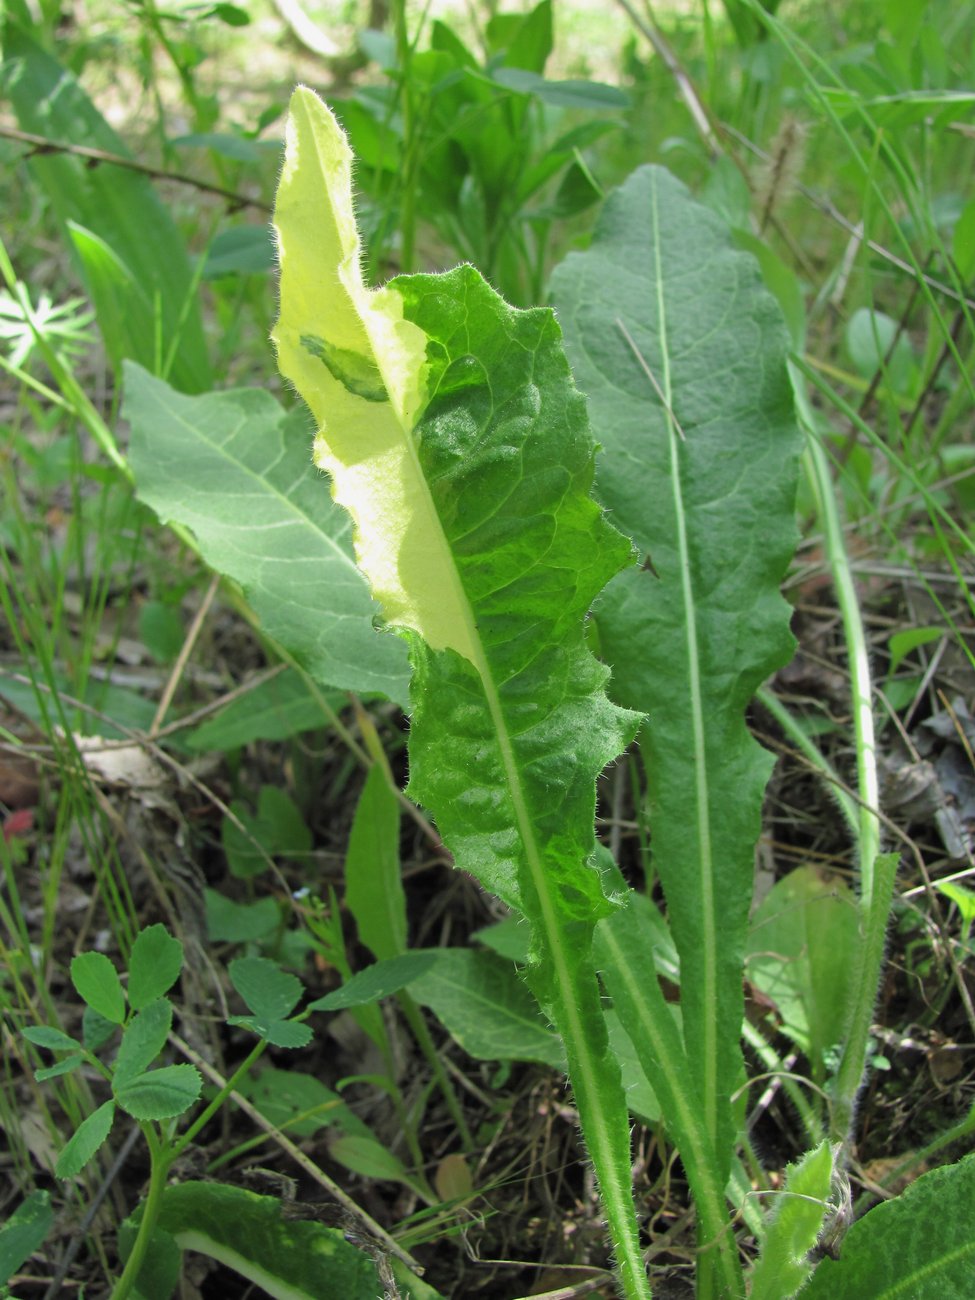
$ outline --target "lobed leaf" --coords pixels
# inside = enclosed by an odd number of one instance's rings
[[[281,314],[274,332],[281,367],[307,401],[320,427],[315,458],[332,475],[334,495],[354,516],[356,556],[389,623],[408,632],[413,660],[410,793],[430,808],[459,865],[528,917],[532,930],[530,979],[537,999],[563,1034],[576,1101],[614,1234],[623,1288],[633,1297],[648,1294],[638,1247],[630,1184],[628,1120],[618,1067],[610,1051],[591,954],[593,925],[611,909],[593,864],[595,776],[631,739],[638,719],[606,699],[607,672],[586,648],[582,624],[594,596],[630,558],[630,543],[609,526],[590,494],[595,456],[582,398],[573,384],[550,311],[519,312],[507,306],[470,266],[439,276],[402,277],[374,293],[362,284],[352,206],[350,152],[331,114],[310,91],[295,92],[275,216],[281,261]]]
[[[659,872],[681,961],[684,1036],[692,1077],[724,1183],[735,1136],[729,1098],[742,1069],[739,1036],[743,1013],[742,964],[762,797],[773,759],[750,737],[743,714],[756,687],[792,653],[788,608],[778,590],[795,543],[794,504],[799,443],[786,367],[786,335],[777,306],[763,287],[753,258],[736,251],[720,222],[663,169],[643,166],[608,200],[588,252],[569,255],[553,275],[552,290],[577,380],[587,393],[594,430],[602,445],[596,493],[641,549],[646,563],[615,580],[596,610],[602,647],[614,669],[614,697],[650,715],[640,746],[648,769],[654,868]]]

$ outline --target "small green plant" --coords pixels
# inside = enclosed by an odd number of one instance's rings
[[[233,1074],[180,1132],[177,1123],[200,1098],[203,1079],[193,1064],[158,1064],[167,1046],[175,1011],[170,995],[183,967],[183,947],[160,923],[141,930],[132,945],[125,983],[111,959],[98,952],[83,952],[71,962],[71,981],[85,1007],[81,1040],[54,1026],[26,1026],[21,1033],[32,1045],[58,1055],[56,1064],[35,1071],[40,1083],[90,1066],[109,1084],[112,1096],[84,1118],[57,1158],[54,1174],[63,1180],[77,1178],[110,1137],[119,1110],[137,1122],[150,1152],[150,1175],[147,1196],[119,1233],[124,1268],[110,1295],[117,1300],[137,1294],[169,1295],[178,1281],[181,1251],[186,1248],[210,1253],[277,1296],[321,1296],[323,1287],[352,1286],[352,1296],[367,1298],[375,1275],[372,1261],[319,1224],[288,1225],[277,1200],[212,1182],[167,1186],[170,1169],[250,1072],[267,1045],[290,1049],[308,1046],[313,1030],[293,1013],[304,992],[300,980],[264,957],[242,957],[230,963],[229,977],[248,1013],[229,1017],[227,1024],[253,1032],[259,1040]],[[48,1222],[41,1203],[22,1208],[23,1232],[10,1233],[10,1252],[32,1242]],[[404,1285],[422,1288],[417,1294],[431,1294],[416,1279],[404,1278]],[[359,1142],[371,1142],[367,1129]]]

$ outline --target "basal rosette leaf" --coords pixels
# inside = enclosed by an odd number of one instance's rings
[[[315,458],[333,476],[333,492],[355,517],[357,557],[390,624],[409,633],[413,668],[410,746],[411,793],[431,810],[459,865],[526,915],[532,928],[531,979],[536,996],[563,1036],[579,1113],[612,1228],[624,1294],[649,1295],[639,1251],[630,1186],[628,1119],[618,1066],[610,1053],[591,950],[594,922],[611,909],[593,863],[596,776],[631,740],[638,718],[608,701],[607,670],[590,655],[584,640],[584,618],[598,591],[630,560],[631,548],[590,497],[595,457],[583,399],[573,384],[551,311],[514,311],[469,266],[438,276],[401,277],[375,293],[362,285],[351,199],[349,150],[329,111],[307,90],[295,93],[276,219],[281,259],[281,314],[275,333],[280,365],[308,402],[320,426]]]
[[[681,957],[684,1038],[692,1076],[724,1181],[728,1173],[734,1130],[729,1099],[741,1071],[742,965],[762,797],[773,760],[750,736],[743,715],[756,687],[792,654],[788,607],[778,591],[795,544],[794,504],[800,439],[792,410],[783,322],[752,258],[733,249],[727,230],[662,168],[642,167],[609,199],[588,251],[570,255],[553,274],[552,289],[576,378],[588,396],[594,431],[602,446],[596,493],[618,524],[629,531],[649,562],[615,579],[597,610],[601,643],[613,670],[613,697],[650,716],[640,743],[648,768],[653,860],[663,882],[670,923]]]

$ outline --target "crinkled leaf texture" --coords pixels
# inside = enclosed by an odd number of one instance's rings
[[[468,265],[441,276],[402,277],[375,293],[362,284],[351,198],[350,153],[331,115],[310,91],[297,90],[292,102],[286,158],[276,210],[281,266],[281,315],[275,330],[280,366],[309,404],[320,426],[315,455],[332,476],[334,496],[354,515],[356,556],[390,624],[408,633],[413,661],[410,793],[431,810],[459,865],[526,916],[533,930],[529,978],[539,1001],[562,1034],[582,1123],[613,1230],[625,1293],[645,1296],[630,1193],[628,1118],[618,1068],[610,1053],[591,953],[594,923],[611,909],[593,862],[596,776],[631,740],[638,718],[607,700],[607,671],[586,649],[583,621],[596,594],[630,560],[631,546],[607,521],[590,494],[595,458],[583,398],[572,382],[552,312],[510,309]]]
[[[648,562],[615,580],[597,610],[601,644],[613,668],[613,695],[650,716],[641,743],[648,770],[654,864],[661,877],[681,964],[684,1042],[710,1139],[726,1179],[734,1134],[729,1098],[741,1071],[742,965],[762,798],[773,761],[746,728],[744,712],[757,685],[791,655],[790,612],[778,589],[796,542],[794,507],[800,444],[786,367],[787,337],[778,307],[763,287],[754,259],[733,249],[727,229],[662,168],[642,167],[608,200],[588,252],[569,256],[553,274],[552,289],[576,378],[587,394],[594,431],[602,446],[596,492],[615,522],[630,532]]]

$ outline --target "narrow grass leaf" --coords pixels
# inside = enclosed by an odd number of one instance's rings
[[[71,981],[77,993],[90,1008],[115,1025],[122,1025],[126,1014],[125,997],[118,972],[109,958],[103,954],[95,952],[86,952],[73,958],[70,968]]]
[[[150,1071],[126,1079],[116,1085],[116,1097],[120,1106],[137,1120],[162,1120],[180,1115],[198,1099],[202,1086],[202,1078],[194,1066],[187,1064],[177,1064]]]
[[[375,293],[363,285],[351,198],[351,156],[334,118],[311,92],[298,89],[292,101],[287,150],[275,215],[281,260],[281,315],[274,331],[280,366],[309,404],[320,430],[315,458],[333,477],[333,494],[354,516],[356,554],[389,623],[407,632],[412,654],[411,793],[431,810],[459,865],[528,917],[533,934],[529,977],[536,996],[565,1041],[573,1090],[614,1238],[621,1284],[627,1297],[648,1296],[631,1191],[629,1125],[618,1067],[610,1051],[591,951],[593,923],[611,909],[593,865],[595,778],[632,738],[637,720],[605,697],[607,672],[586,649],[583,620],[596,593],[630,558],[630,543],[610,527],[590,494],[595,456],[582,398],[572,384],[555,320],[547,309],[520,313],[508,307],[470,266],[439,276],[401,277]]]
[[[975,1275],[975,1236],[970,1229],[975,1210],[975,1155],[967,1155],[957,1164],[927,1172],[895,1199],[880,1204],[851,1226],[844,1239],[841,1259],[824,1259],[818,1266],[808,1287],[802,1293],[803,1300],[910,1300],[969,1300]]]
[[[643,167],[609,198],[588,252],[570,255],[553,274],[552,288],[577,380],[588,395],[594,431],[602,446],[596,493],[646,556],[643,568],[620,575],[596,610],[601,642],[614,671],[615,698],[650,715],[641,743],[648,771],[654,868],[660,873],[681,962],[683,1026],[692,1079],[724,1182],[735,1136],[729,1097],[741,1072],[742,964],[762,796],[773,760],[749,735],[743,713],[756,687],[792,653],[788,607],[778,591],[797,537],[793,515],[800,445],[786,370],[787,337],[777,306],[763,286],[754,259],[733,249],[729,235],[714,214],[692,201],[683,185],[659,168]]]
[[[112,1126],[115,1110],[115,1103],[111,1100],[106,1102],[81,1123],[60,1154],[55,1165],[55,1174],[60,1180],[75,1177],[88,1163],[107,1139]]]
[[[128,1000],[133,1010],[139,1011],[166,994],[179,977],[183,961],[183,945],[171,935],[161,923],[140,930],[133,945],[129,961]]]
[[[405,647],[396,638],[379,634],[372,624],[377,608],[353,559],[348,517],[332,505],[310,458],[307,419],[301,411],[288,414],[262,389],[238,389],[189,399],[133,363],[125,365],[123,414],[132,425],[130,460],[140,496],[162,520],[180,523],[192,531],[208,564],[239,583],[267,633],[286,647],[318,682],[343,689],[384,694],[406,704],[407,663]]]
[[[159,998],[134,1016],[124,1030],[118,1053],[115,1060],[113,1086],[117,1092],[129,1080],[143,1073],[161,1052],[166,1043],[173,1019],[173,1005],[167,998]]]
[[[51,1208],[49,1191],[37,1190],[25,1198],[0,1229],[0,1286],[4,1286],[41,1245],[54,1225],[54,1213]]]

